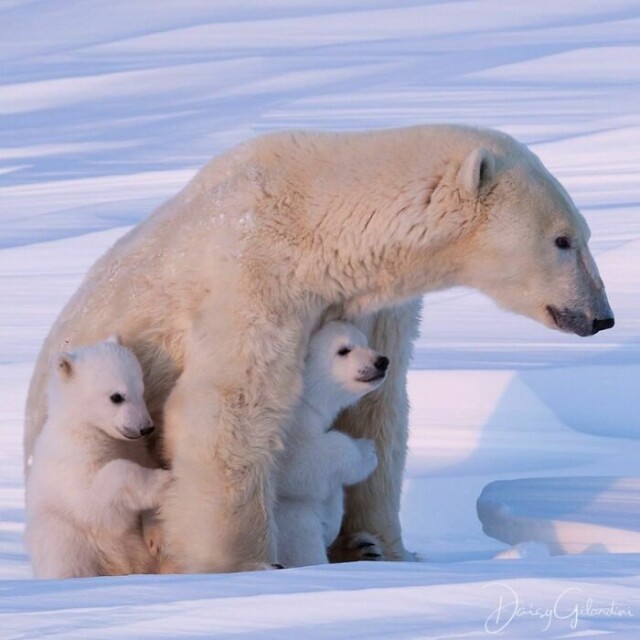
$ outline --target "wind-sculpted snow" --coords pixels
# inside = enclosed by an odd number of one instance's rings
[[[640,549],[640,478],[594,476],[588,477],[542,478],[498,481],[485,487],[478,501],[478,515],[484,526],[485,533],[510,544],[533,541],[545,544],[552,553],[637,553]]]
[[[640,489],[640,153],[640,7],[637,0],[543,2],[375,0],[312,1],[90,0],[83,2],[7,0],[0,4],[0,509],[0,637],[128,638],[216,636],[303,637],[482,637],[502,631],[503,637],[530,638],[609,633],[616,638],[637,638],[640,631],[640,521],[637,508]],[[208,158],[252,135],[283,128],[363,129],[425,122],[462,122],[500,128],[528,143],[565,185],[592,227],[592,246],[616,315],[616,328],[588,339],[559,334],[499,310],[478,294],[459,289],[426,297],[422,330],[409,383],[412,404],[411,437],[402,515],[407,544],[425,563],[339,566],[228,576],[141,577],[41,583],[32,580],[21,539],[24,523],[21,459],[22,410],[33,362],[48,328],[93,261],[123,233],[181,187]]]

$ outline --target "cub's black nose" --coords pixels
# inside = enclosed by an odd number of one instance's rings
[[[379,356],[373,365],[380,371],[386,371],[388,367],[389,363],[389,359],[388,358],[384,356]]]
[[[593,334],[594,334],[600,331],[605,330],[612,328],[615,324],[614,318],[608,318],[604,319],[595,319],[593,322]]]
[[[150,426],[144,428],[140,430],[140,432],[141,436],[145,436],[153,432],[155,428],[154,425],[150,425]]]

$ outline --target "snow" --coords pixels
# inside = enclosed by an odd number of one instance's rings
[[[640,545],[640,504],[637,498],[640,488],[640,478],[599,476],[584,477],[542,478],[493,482],[485,487],[478,501],[478,514],[487,534],[511,544],[535,541],[546,546],[552,553],[619,553],[636,552]]]
[[[251,0],[89,0],[85,2],[6,0],[0,4],[0,297],[0,583],[0,638],[329,637],[460,638],[498,634],[511,638],[637,637],[640,632],[640,401],[640,155],[640,8],[636,0],[499,1]],[[32,581],[21,539],[24,522],[21,443],[23,405],[34,359],[50,324],[93,261],[122,234],[180,188],[208,158],[253,135],[282,128],[359,129],[448,121],[499,127],[528,143],[565,185],[586,216],[593,232],[592,245],[616,315],[616,328],[586,340],[556,333],[500,310],[475,292],[454,290],[428,296],[409,386],[412,404],[411,435],[402,514],[406,542],[422,562],[333,566],[238,575],[133,577],[44,582]]]

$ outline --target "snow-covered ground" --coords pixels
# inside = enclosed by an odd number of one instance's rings
[[[640,637],[640,6],[637,0],[440,0],[215,0],[1,0],[0,13],[0,638],[303,637],[460,638],[500,634],[511,638]],[[556,333],[499,310],[475,293],[457,290],[427,297],[422,331],[411,376],[412,432],[402,515],[407,543],[425,562],[411,564],[359,564],[225,576],[151,576],[59,582],[33,582],[21,541],[24,517],[21,466],[22,411],[32,364],[48,327],[93,260],[130,227],[181,186],[210,156],[257,133],[283,128],[359,129],[438,121],[465,122],[501,128],[530,144],[567,187],[592,226],[592,244],[618,320],[615,329],[586,340]]]

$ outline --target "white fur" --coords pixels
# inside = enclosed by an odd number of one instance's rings
[[[228,571],[261,566],[276,559],[273,532],[274,482],[277,455],[302,386],[303,361],[311,333],[328,316],[351,319],[366,335],[373,349],[394,356],[384,387],[341,414],[338,427],[356,437],[374,438],[379,458],[378,468],[366,481],[348,490],[343,535],[366,531],[377,535],[387,558],[405,559],[398,513],[407,439],[406,375],[418,322],[422,294],[457,285],[476,287],[506,307],[558,329],[549,307],[571,311],[560,328],[586,334],[594,319],[611,315],[602,283],[588,248],[588,227],[565,191],[529,150],[509,136],[493,130],[439,125],[357,133],[282,132],[252,140],[211,161],[181,192],[123,238],[95,265],[51,329],[36,366],[26,406],[25,461],[47,417],[45,390],[50,374],[47,363],[57,349],[98,341],[116,330],[141,360],[147,383],[147,403],[155,423],[172,431],[171,462],[175,478],[164,507],[163,543],[181,571]],[[571,250],[560,251],[553,242],[561,234],[571,237]]]
[[[152,468],[141,432],[150,429],[151,421],[144,402],[142,370],[134,355],[113,339],[54,357],[48,391],[49,404],[47,421],[35,444],[32,467],[26,487],[27,524],[26,539],[35,575],[39,578],[60,578],[152,572],[156,563],[143,540],[141,527],[143,512],[157,509],[161,493],[169,480],[169,472]]]
[[[326,324],[311,337],[303,378],[303,391],[288,432],[284,451],[279,465],[275,517],[278,535],[278,562],[286,567],[327,563],[327,549],[338,536],[344,510],[344,487],[363,481],[372,473],[378,463],[374,443],[371,439],[354,439],[330,428],[338,413],[378,387],[383,381],[387,365],[375,367],[381,355],[368,347],[366,337],[352,324],[334,321]]]

